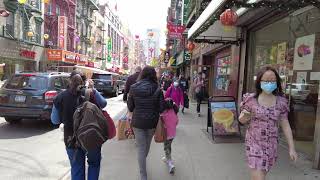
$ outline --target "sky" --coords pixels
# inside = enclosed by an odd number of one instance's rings
[[[135,35],[140,35],[142,38],[146,33],[147,29],[156,28],[160,29],[161,36],[160,41],[160,47],[165,47],[165,40],[166,20],[168,8],[170,5],[170,0],[100,0],[100,3],[104,2],[109,1],[110,6],[113,7],[117,4],[117,12],[119,16],[123,22],[128,23],[131,31]]]

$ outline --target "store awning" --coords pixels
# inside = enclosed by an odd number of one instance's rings
[[[197,31],[204,25],[207,20],[223,6],[227,1],[228,0],[214,0],[210,2],[210,3],[193,25],[189,30],[188,33],[188,39],[192,38]]]

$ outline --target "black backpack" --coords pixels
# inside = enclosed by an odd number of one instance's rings
[[[102,146],[102,144],[108,140],[108,126],[107,121],[101,110],[98,106],[93,103],[89,101],[92,90],[85,90],[85,101],[78,107],[74,113],[73,117],[74,135],[73,135],[76,145],[76,147],[80,147],[87,151],[95,149]]]

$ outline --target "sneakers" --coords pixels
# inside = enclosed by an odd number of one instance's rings
[[[169,173],[173,175],[175,172],[175,167],[172,161],[168,161]]]
[[[200,115],[202,114],[198,113],[198,117],[202,116]]]
[[[169,171],[169,173],[173,175],[175,172],[175,167],[172,161],[173,160],[167,160],[166,156],[165,158],[164,156],[161,160],[168,165]]]

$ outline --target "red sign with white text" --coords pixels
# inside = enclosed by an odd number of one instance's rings
[[[31,59],[35,59],[36,53],[37,52],[26,50],[20,50],[20,56]]]

